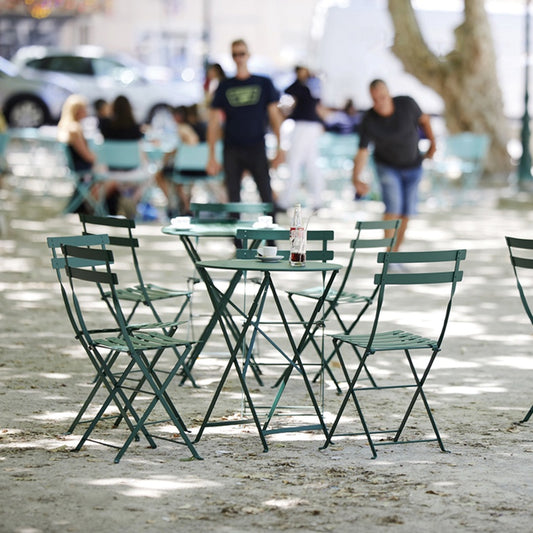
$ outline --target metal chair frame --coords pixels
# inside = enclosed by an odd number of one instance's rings
[[[378,255],[378,262],[383,264],[382,272],[375,275],[375,283],[379,288],[374,319],[370,333],[352,335],[338,334],[333,336],[335,349],[349,387],[339,409],[323,448],[330,445],[348,403],[352,398],[363,429],[363,433],[347,433],[343,435],[365,435],[372,452],[373,459],[377,457],[376,446],[437,441],[441,450],[446,451],[423,388],[436,357],[441,348],[450,315],[452,303],[457,283],[462,280],[463,273],[460,269],[460,262],[466,258],[466,249],[456,250],[417,252],[383,252]],[[442,326],[438,335],[430,338],[408,331],[401,330],[381,331],[380,320],[386,289],[392,286],[426,285],[429,284],[445,284],[450,287]],[[413,388],[414,392],[398,427],[392,430],[384,430],[370,431],[359,400],[361,392]],[[371,387],[358,386],[359,378],[369,360],[377,359],[378,352],[404,352],[413,379],[412,382]],[[436,438],[399,440],[403,433],[417,399],[421,399]],[[351,345],[357,356],[358,364],[355,373],[351,377],[340,349],[343,344]],[[417,368],[410,353],[415,350],[430,351],[425,367]],[[390,272],[389,267],[391,263],[405,264],[411,266],[418,264],[416,272]],[[392,440],[375,441],[371,436],[377,434],[386,435],[393,434]]]

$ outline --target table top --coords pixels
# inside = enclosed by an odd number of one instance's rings
[[[323,272],[343,269],[342,265],[333,263],[327,263],[320,261],[307,261],[305,265],[297,267],[290,265],[288,260],[281,260],[278,262],[265,262],[259,259],[222,259],[218,260],[207,260],[198,262],[198,266],[206,268],[211,268],[227,270],[282,272],[317,272],[315,271]]]
[[[235,236],[237,229],[242,228],[252,228],[255,221],[229,220],[222,222],[209,222],[193,223],[187,228],[181,228],[171,225],[166,226],[161,229],[164,234],[180,236],[186,236],[227,237]]]

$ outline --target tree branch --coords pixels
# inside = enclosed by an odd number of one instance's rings
[[[446,64],[442,61],[431,51],[423,37],[410,0],[388,0],[388,7],[395,30],[395,36],[392,51],[402,62],[406,71],[418,78],[425,84],[439,91],[442,86],[443,79],[446,69]]]

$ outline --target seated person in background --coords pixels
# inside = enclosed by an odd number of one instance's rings
[[[188,184],[172,184],[172,178],[174,167],[174,161],[179,145],[177,149],[167,153],[164,158],[162,168],[155,175],[156,182],[165,195],[168,203],[167,214],[170,218],[179,214],[184,215],[189,214],[192,186]],[[171,111],[176,124],[179,141],[178,144],[194,145],[200,142],[199,136],[191,125],[187,121],[187,108],[184,106],[178,106]],[[176,197],[178,205],[174,205],[174,197]]]
[[[126,97],[121,95],[114,100],[111,107],[111,114],[109,118],[103,118],[99,124],[100,130],[105,140],[141,140],[144,135],[140,125],[135,120],[130,102]],[[119,213],[131,218],[135,217],[136,207],[144,193],[144,187],[137,185],[116,187],[117,195],[116,201],[118,205],[117,209]],[[130,170],[131,167],[118,168],[114,167],[108,169],[112,171]]]
[[[112,102],[111,114],[109,118],[105,118],[100,121],[100,129],[104,139],[125,140],[138,140],[142,139],[144,135],[141,127],[135,120],[130,102],[125,96],[119,96]]]
[[[112,111],[110,103],[104,99],[100,98],[95,101],[93,105],[98,123],[98,127],[101,131],[102,127],[101,124],[106,121],[111,117]]]
[[[342,134],[358,133],[362,117],[362,115],[356,108],[352,99],[348,99],[342,109],[338,110],[331,110],[324,118],[326,131]]]
[[[185,120],[187,124],[191,126],[196,133],[200,142],[206,142],[207,130],[207,123],[203,120],[201,120],[199,112],[198,105],[194,104],[186,108],[186,113]]]
[[[89,185],[93,180],[93,175],[92,170],[97,158],[95,153],[90,150],[84,134],[81,122],[87,115],[87,104],[84,97],[76,94],[72,94],[66,100],[63,105],[59,122],[57,128],[57,139],[61,142],[66,144],[70,153],[73,169],[77,174],[79,180]],[[88,213],[92,212],[91,206],[84,202],[76,207],[76,212]],[[70,200],[68,205],[78,196],[75,190]],[[98,193],[93,185],[91,193],[96,197]]]

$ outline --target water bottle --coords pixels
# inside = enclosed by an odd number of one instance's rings
[[[297,267],[305,265],[306,255],[306,241],[305,228],[303,224],[300,204],[296,204],[294,210],[293,216],[290,228],[290,266],[295,266]]]

